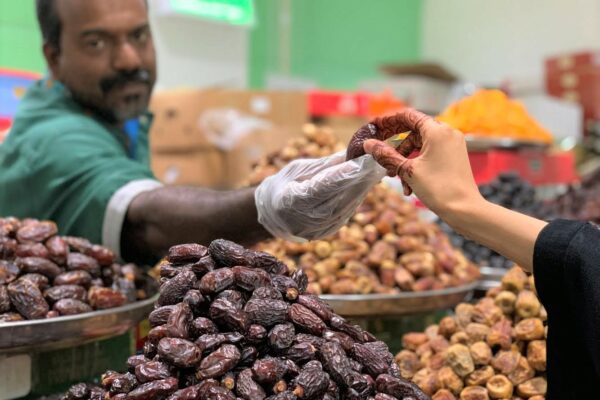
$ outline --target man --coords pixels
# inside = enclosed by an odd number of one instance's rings
[[[207,243],[213,239],[222,237],[248,244],[274,235],[290,238],[300,237],[310,239],[332,233],[346,222],[366,193],[384,174],[370,156],[351,162],[344,162],[343,154],[319,160],[298,160],[256,188],[224,192],[188,187],[164,187],[155,178],[149,168],[148,140],[147,133],[152,117],[146,110],[156,77],[156,63],[146,0],[37,0],[38,18],[44,41],[43,50],[51,76],[34,84],[24,98],[10,134],[0,150],[0,214],[56,220],[62,234],[83,236],[109,247],[126,260],[148,263],[156,260],[173,244],[188,242]],[[127,134],[125,127],[137,128]]]

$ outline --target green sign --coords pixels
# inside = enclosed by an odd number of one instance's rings
[[[175,12],[182,14],[200,17],[236,25],[254,25],[254,13],[253,0],[170,0],[171,9]]]

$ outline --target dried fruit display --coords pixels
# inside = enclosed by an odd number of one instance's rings
[[[452,104],[436,118],[437,119],[467,134],[472,134],[487,137],[507,137],[519,140],[552,143],[553,135],[537,122],[528,112],[526,108],[521,102],[510,99],[506,94],[499,90],[478,90],[477,92]]]
[[[525,274],[521,268],[514,267],[507,271],[500,287],[489,290],[486,296],[475,304],[462,303],[456,307],[454,315],[443,318],[437,325],[430,326],[422,333],[409,333],[403,336],[403,349],[395,357],[401,376],[412,381],[435,400],[468,399],[529,399],[542,400],[546,393],[546,325],[547,313],[536,296],[532,277]]]
[[[479,279],[479,270],[451,245],[448,238],[437,225],[420,220],[415,207],[404,200],[403,196],[383,185],[376,185],[368,195],[348,224],[337,233],[326,239],[302,244],[276,239],[258,244],[257,249],[272,254],[286,263],[291,270],[302,269],[308,278],[308,294],[354,294],[385,293],[392,294],[405,291],[423,291],[463,285]],[[292,139],[284,149],[261,160],[255,168],[250,180],[254,184],[276,172],[291,160],[301,157],[318,157],[327,155],[344,147],[329,129],[306,125],[303,137]]]
[[[32,319],[38,319],[77,314],[120,306],[127,303],[146,298],[144,277],[141,270],[133,264],[122,265],[115,263],[115,256],[109,249],[91,243],[83,238],[59,236],[56,224],[50,221],[41,221],[34,219],[18,219],[9,217],[0,219],[0,323]]]
[[[452,246],[448,238],[436,224],[420,220],[415,207],[404,200],[401,195],[382,185],[377,185],[368,195],[348,224],[337,233],[327,239],[300,244],[277,239],[261,243],[256,247],[286,261],[290,268],[303,270],[308,279],[308,292],[314,294],[359,294],[380,293],[391,294],[409,291],[424,291],[459,286],[475,281],[479,278],[478,268],[468,261],[461,252]]]
[[[161,265],[163,274],[160,298],[149,318],[152,327],[143,354],[130,357],[125,372],[106,371],[101,380],[102,388],[81,384],[73,386],[63,398],[68,399],[242,399],[246,400],[349,399],[430,399],[414,383],[402,378],[388,347],[366,331],[338,316],[320,298],[305,293],[306,282],[301,272],[292,273],[286,265],[268,254],[246,249],[230,241],[216,240],[207,248],[190,245],[175,246]],[[192,269],[192,265],[207,257],[211,259],[212,271]]]
[[[581,177],[581,182],[569,186],[564,194],[545,202],[537,214],[538,217],[549,220],[558,217],[568,219],[592,222],[600,225],[600,168],[596,167],[595,169]]]
[[[306,124],[303,128],[303,135],[289,140],[288,144],[281,150],[268,155],[260,159],[253,168],[247,183],[250,185],[257,185],[267,177],[276,173],[291,161],[301,158],[317,158],[327,156],[345,149],[346,145],[339,141],[331,129],[324,127],[318,127],[312,124]]]

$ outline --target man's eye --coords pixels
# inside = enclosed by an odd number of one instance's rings
[[[93,39],[87,41],[86,44],[87,47],[94,50],[100,50],[104,48],[105,46],[105,41],[101,39]]]
[[[143,43],[147,41],[149,37],[149,32],[145,30],[141,31],[139,31],[133,34],[133,38],[136,42]]]

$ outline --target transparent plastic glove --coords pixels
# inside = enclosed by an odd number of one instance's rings
[[[258,221],[274,236],[289,240],[311,240],[324,237],[334,233],[347,223],[370,189],[386,175],[386,170],[377,164],[371,155],[365,155],[350,161],[345,161],[345,150],[333,155],[318,159],[302,159],[293,161],[276,174],[264,180],[256,189],[255,198],[258,214]]]

